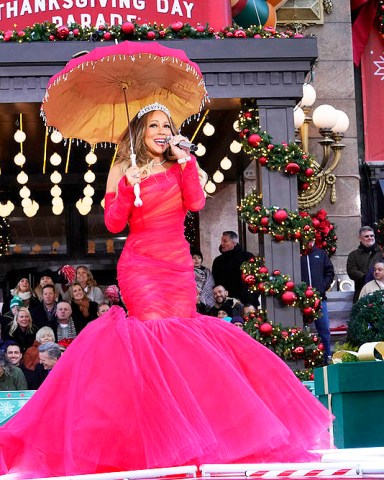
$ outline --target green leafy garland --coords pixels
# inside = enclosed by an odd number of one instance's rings
[[[242,111],[240,111],[238,122],[240,131],[239,135],[243,150],[254,159],[258,160],[259,164],[267,168],[272,171],[283,171],[289,175],[298,175],[299,189],[304,190],[308,189],[314,177],[313,157],[301,149],[297,144],[284,142],[280,144],[272,144],[272,138],[267,132],[260,130],[258,109],[255,105],[255,100],[247,100],[242,100]]]
[[[6,30],[0,30],[0,42],[19,42],[17,43],[40,41],[95,41],[150,40],[199,39],[254,38],[303,38],[302,34],[296,34],[290,30],[281,31],[268,27],[253,26],[244,29],[235,25],[216,31],[207,24],[203,25],[199,24],[195,26],[179,21],[175,22],[168,26],[162,24],[152,23],[140,24],[133,22],[125,22],[120,25],[110,25],[106,23],[98,26],[84,27],[77,23],[72,23],[58,27],[55,23],[47,22],[37,23],[22,29]]]
[[[279,324],[275,325],[267,321],[266,312],[262,310],[258,310],[245,317],[244,329],[250,336],[264,345],[285,361],[291,361],[304,360],[304,365],[307,370],[295,370],[296,376],[302,380],[313,380],[313,368],[323,364],[323,354],[324,348],[318,336],[298,327],[284,327]]]
[[[275,297],[285,306],[290,306],[299,308],[304,318],[304,323],[310,323],[320,317],[321,295],[317,290],[303,282],[297,285],[292,281],[290,277],[281,273],[280,270],[273,270],[272,275],[266,266],[263,258],[259,257],[255,257],[243,263],[241,267],[242,273],[242,280],[248,287],[249,291]]]
[[[353,306],[348,325],[347,341],[353,345],[358,347],[367,342],[382,341],[384,340],[384,292],[380,290],[369,294],[363,297]]]
[[[256,188],[241,201],[239,209],[241,218],[248,224],[249,231],[253,233],[260,233],[270,234],[276,242],[280,242],[286,240],[300,241],[303,245],[307,245],[309,241],[315,238],[315,231],[312,222],[311,216],[303,216],[297,211],[289,211],[286,209],[275,206],[265,207],[262,204],[262,195],[257,193]]]

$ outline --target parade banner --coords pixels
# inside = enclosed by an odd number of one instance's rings
[[[97,27],[104,24],[113,25],[121,24],[128,21],[142,24],[155,22],[168,26],[176,22],[189,23],[193,26],[209,23],[214,29],[219,29],[231,24],[232,18],[230,0],[224,0],[92,0],[0,0],[0,30],[15,29],[22,29],[37,23],[42,23],[46,21],[60,25],[67,25],[75,22],[85,27],[93,26]]]
[[[363,100],[364,130],[365,154],[365,162],[384,161],[384,144],[382,140],[384,125],[384,117],[382,112],[384,111],[384,43],[377,28],[372,28],[364,53],[361,59],[362,92]]]

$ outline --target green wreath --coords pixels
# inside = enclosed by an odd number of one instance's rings
[[[310,323],[321,316],[321,295],[317,290],[303,282],[297,285],[287,275],[283,275],[279,270],[275,269],[271,274],[265,264],[264,260],[260,257],[254,257],[241,265],[243,283],[247,285],[250,292],[264,294],[267,296],[273,296],[278,299],[285,306],[290,306],[299,308],[304,318],[305,323]]]
[[[254,159],[258,160],[259,164],[267,168],[272,171],[283,171],[289,175],[298,175],[299,189],[304,190],[308,189],[314,178],[315,171],[313,164],[313,157],[301,149],[297,144],[284,142],[280,144],[272,144],[272,138],[267,132],[260,129],[259,122],[259,116],[254,100],[243,100],[242,104],[243,108],[239,115],[238,124],[239,136],[244,152],[248,154]]]
[[[348,327],[347,341],[353,345],[358,347],[367,342],[384,341],[384,292],[380,290],[369,294],[361,298],[353,307],[350,316]]]

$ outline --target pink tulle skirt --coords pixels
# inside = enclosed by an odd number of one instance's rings
[[[164,467],[189,464],[242,462],[307,461],[313,458],[306,450],[317,448],[329,448],[328,413],[308,390],[298,382],[288,367],[274,354],[233,325],[215,317],[175,318],[142,321],[127,316],[121,308],[113,307],[109,312],[87,326],[62,356],[40,388],[23,409],[0,430],[1,473],[18,472],[21,476],[38,477]]]

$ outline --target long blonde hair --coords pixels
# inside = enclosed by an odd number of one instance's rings
[[[33,333],[34,331],[32,320],[32,317],[28,308],[24,307],[20,307],[18,311],[15,315],[13,320],[9,323],[10,327],[9,332],[10,336],[13,336],[13,334],[16,330],[18,326],[17,320],[20,313],[23,312],[28,314],[30,321],[28,326],[26,330],[27,333]]]
[[[119,146],[118,152],[115,164],[121,164],[121,171],[123,175],[132,165],[130,157],[131,151],[131,139],[132,137],[133,150],[136,155],[136,161],[141,173],[148,177],[152,172],[154,160],[148,155],[147,148],[145,144],[145,136],[149,118],[148,114],[153,112],[152,111],[143,115],[139,118],[135,116],[126,130]],[[197,166],[200,182],[203,189],[208,177],[206,173],[197,163]],[[164,153],[164,158],[168,161],[174,161],[175,159],[172,155],[170,148],[168,148]],[[178,132],[176,127],[171,118],[167,116],[169,121],[172,135],[176,135]]]

